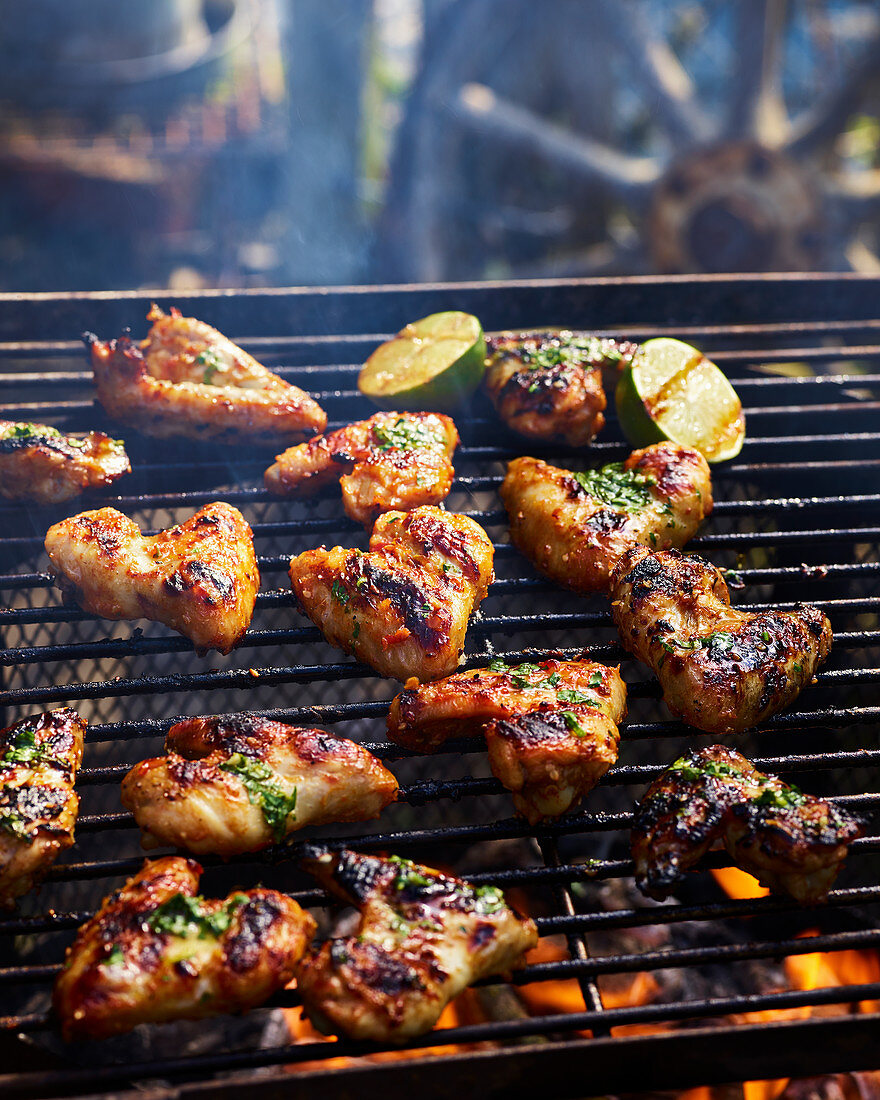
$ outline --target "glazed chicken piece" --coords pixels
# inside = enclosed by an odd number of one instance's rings
[[[241,639],[249,626],[260,582],[251,529],[238,510],[220,501],[204,506],[186,522],[149,537],[143,536],[135,523],[112,507],[83,513],[55,524],[47,533],[45,545],[53,571],[66,598],[78,603],[86,612],[114,620],[143,618],[162,622],[189,638],[201,655],[212,649],[227,654]]]
[[[606,401],[602,378],[602,367],[621,366],[630,362],[638,345],[593,337],[586,334],[563,331],[552,333],[506,333],[487,339],[487,365],[485,387],[501,418],[510,428],[531,439],[560,440],[572,446],[587,445],[604,426]]]
[[[127,334],[105,343],[89,332],[83,335],[90,353],[99,400],[110,415],[148,435],[284,445],[325,430],[326,414],[308,394],[278,377],[208,324],[193,318],[184,318],[176,308],[166,315],[154,304],[146,318],[153,323],[147,338],[137,344]]]
[[[824,900],[844,862],[849,844],[864,832],[864,822],[825,800],[802,792],[775,777],[761,773],[740,753],[717,744],[682,756],[652,783],[637,810],[631,838],[638,888],[657,900],[668,896],[688,871],[696,865],[715,842],[722,842],[736,865],[757,877],[763,885],[776,892],[788,894],[804,905]]]
[[[565,812],[593,787],[616,760],[619,737],[618,724],[626,714],[626,689],[618,671],[589,660],[568,661],[553,659],[510,666],[498,658],[486,668],[469,670],[426,685],[411,680],[391,703],[387,723],[388,738],[413,751],[436,752],[450,738],[485,732],[492,773],[512,792],[515,808],[533,823]]]
[[[622,558],[614,572],[611,585],[612,615],[625,648],[652,668],[661,684],[664,700],[672,713],[690,725],[710,733],[732,733],[749,729],[792,702],[811,681],[819,665],[825,661],[833,641],[830,620],[816,607],[801,604],[793,611],[769,611],[753,614],[731,608],[728,588],[719,570],[696,555],[686,556],[675,550],[652,553],[638,546]]]
[[[326,889],[360,911],[361,917],[356,936],[329,941],[305,955],[297,969],[297,986],[308,1016],[319,1030],[355,1039],[400,1043],[431,1030],[446,1005],[468,985],[485,976],[504,973],[518,966],[524,953],[536,945],[538,935],[534,921],[520,917],[507,903],[501,890],[492,886],[473,887],[467,882],[397,857],[386,858],[311,848],[303,863]]]
[[[607,591],[612,570],[624,552],[636,544],[658,549],[684,546],[713,507],[710,473],[706,460],[698,452],[667,441],[633,452],[623,464],[615,463],[584,473],[573,473],[550,465],[538,459],[525,457],[511,461],[500,492],[510,518],[511,540],[535,567],[555,582],[579,592]]]
[[[140,1024],[202,1018],[223,1013],[242,1012],[258,1005],[288,983],[315,930],[314,919],[285,894],[262,888],[232,893],[224,900],[205,899],[197,894],[202,867],[193,860],[172,856],[150,862],[121,889],[105,899],[97,914],[80,928],[54,989],[54,1006],[65,1040],[105,1038],[126,1032]]]
[[[454,474],[451,458],[460,439],[452,418],[441,414],[381,412],[369,418],[286,450],[264,474],[266,490],[282,496],[306,496],[339,477],[344,509],[349,517],[369,527],[381,513],[395,509],[409,511],[421,505],[442,503],[450,491]]]
[[[302,610],[321,630],[329,642],[369,664],[382,675],[404,680],[413,675],[424,681],[437,679],[457,668],[470,616],[480,604],[493,577],[493,544],[481,527],[469,518],[426,505],[409,512],[392,512],[382,515],[374,525],[368,553],[336,547],[329,550],[322,546],[291,559],[290,580]]]
[[[63,708],[23,719],[0,732],[0,908],[13,908],[16,900],[37,884],[60,853],[73,844],[79,801],[74,785],[77,771],[81,765],[86,724],[73,709]]]
[[[75,497],[88,489],[110,485],[131,470],[122,441],[113,439],[100,432],[89,432],[85,438],[63,434],[49,425],[0,420],[0,496],[12,500],[33,500],[41,504],[62,503]]]
[[[165,756],[141,761],[122,780],[122,804],[134,813],[145,849],[169,844],[198,854],[211,853],[227,856],[260,850],[305,826],[376,818],[397,795],[397,779],[361,746],[316,729],[303,729],[245,714],[226,717],[193,718],[177,723],[167,732]]]

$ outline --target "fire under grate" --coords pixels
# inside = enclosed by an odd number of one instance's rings
[[[781,961],[822,952],[873,952],[880,947],[877,825],[853,845],[847,867],[825,906],[805,911],[784,898],[728,898],[705,869],[664,906],[644,902],[632,889],[627,837],[634,800],[683,745],[712,741],[670,720],[646,671],[620,651],[605,599],[572,597],[541,578],[509,544],[497,491],[507,459],[529,452],[575,469],[624,457],[628,450],[614,418],[586,453],[534,446],[504,431],[482,400],[457,421],[462,437],[449,507],[483,523],[495,541],[497,579],[467,635],[466,664],[588,650],[598,660],[621,664],[631,697],[618,765],[574,813],[537,830],[513,817],[509,797],[491,776],[476,738],[448,745],[434,757],[417,757],[383,740],[386,704],[399,688],[330,648],[294,606],[285,571],[289,556],[319,543],[365,546],[365,533],[343,516],[337,490],[304,504],[270,499],[260,482],[270,451],[144,439],[111,423],[97,405],[77,334],[88,327],[104,335],[144,331],[148,296],[102,295],[0,295],[0,417],[47,421],[69,430],[100,428],[125,437],[135,472],[111,490],[49,509],[0,502],[0,584],[3,588],[0,681],[3,725],[50,706],[72,704],[92,723],[79,782],[82,803],[76,844],[14,914],[0,915],[1,1091],[4,1096],[83,1095],[148,1086],[153,1096],[228,1095],[245,1085],[263,1096],[304,1096],[309,1089],[440,1096],[478,1080],[487,1096],[536,1086],[555,1095],[582,1095],[873,1068],[880,1029],[880,964],[856,983],[797,990],[782,976]],[[391,850],[512,891],[514,903],[529,910],[556,949],[514,975],[508,1007],[435,1031],[407,1047],[426,1056],[383,1061],[379,1047],[290,1035],[296,991],[285,991],[243,1020],[208,1020],[72,1049],[60,1043],[48,1015],[50,989],[73,931],[143,860],[136,829],[118,802],[118,784],[130,765],[159,751],[165,731],[179,716],[243,710],[330,729],[363,742],[399,774],[402,800],[374,824],[304,831],[363,850]],[[747,278],[711,277],[199,294],[172,303],[207,321],[318,398],[335,427],[372,411],[355,391],[356,370],[374,345],[408,321],[441,308],[474,311],[488,330],[556,325],[640,340],[667,332],[698,344],[724,368],[743,398],[750,432],[741,457],[713,470],[716,511],[688,547],[738,575],[734,603],[753,609],[807,600],[827,610],[836,634],[830,661],[794,706],[749,735],[726,739],[766,769],[870,815],[880,800],[880,751],[870,733],[880,714],[876,686],[880,677],[880,491],[880,327],[877,278],[811,276]],[[188,642],[157,624],[102,622],[62,604],[47,575],[41,540],[51,522],[86,508],[114,505],[148,529],[169,526],[216,498],[239,506],[254,529],[263,583],[250,632],[233,655],[197,658]],[[323,912],[327,899],[283,852],[204,862],[206,893],[264,882]],[[652,994],[640,1003],[624,991],[628,975],[650,975]]]

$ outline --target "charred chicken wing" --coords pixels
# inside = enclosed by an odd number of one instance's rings
[[[342,1034],[354,1039],[401,1042],[431,1030],[448,1002],[476,979],[516,968],[523,954],[538,942],[535,922],[521,917],[508,905],[502,892],[494,886],[474,887],[464,881],[397,857],[379,858],[346,851],[334,853],[313,848],[304,863],[324,887],[361,911],[360,925],[356,936],[328,941],[305,956],[297,968],[297,985],[310,1020],[322,1031]]]
[[[863,822],[823,799],[802,792],[775,777],[761,773],[742,754],[717,744],[691,753],[675,761],[650,787],[637,810],[631,838],[639,889],[657,899],[665,898],[714,843],[721,840],[735,863],[774,891],[787,894],[806,905],[824,900],[845,859],[848,845],[863,833]]]
[[[65,1040],[104,1038],[129,1031],[141,1023],[158,1023],[245,1011],[260,1004],[290,981],[296,965],[315,931],[315,922],[294,900],[273,890],[257,889],[233,893],[224,900],[205,899],[196,894],[202,869],[195,861],[173,856],[149,862],[122,889],[106,898],[97,914],[80,928],[55,987],[54,1004]]]
[[[556,582],[580,592],[607,590],[612,569],[625,551],[637,544],[659,549],[684,546],[713,507],[709,467],[702,454],[667,441],[633,452],[623,464],[615,463],[584,473],[573,473],[550,465],[538,459],[525,457],[511,461],[500,493],[510,518],[511,540],[536,568]]]
[[[264,481],[268,491],[284,496],[305,496],[339,477],[345,513],[351,518],[369,527],[381,513],[396,509],[409,511],[421,505],[441,503],[449,493],[454,474],[451,458],[460,439],[452,418],[440,414],[383,412],[347,427],[287,449],[265,473]]]
[[[122,782],[122,803],[135,814],[146,849],[166,843],[198,854],[213,853],[225,856],[259,850],[305,826],[376,818],[397,795],[397,783],[393,775],[361,746],[316,729],[301,729],[249,715],[189,719],[172,726],[166,738],[167,756],[141,761]]]
[[[250,527],[237,509],[220,501],[203,507],[184,523],[146,538],[128,517],[111,508],[85,512],[53,525],[46,535],[45,546],[62,592],[89,613],[116,620],[145,618],[164,623],[189,638],[201,654],[213,649],[227,654],[244,635],[250,622],[260,581]]]
[[[109,485],[130,471],[131,467],[122,442],[111,438],[100,432],[91,432],[84,438],[66,435],[47,425],[0,420],[0,496],[13,500],[33,500],[41,504],[54,504],[69,500],[88,489]]]
[[[74,785],[77,771],[81,763],[86,725],[76,712],[63,708],[22,720],[0,732],[0,908],[11,908],[19,897],[36,885],[60,853],[73,844],[79,801]]]
[[[793,701],[809,683],[831,648],[832,632],[828,618],[817,608],[800,604],[795,610],[746,613],[731,607],[727,585],[718,569],[695,555],[685,556],[675,550],[652,553],[640,546],[628,552],[617,565],[611,583],[612,614],[625,648],[654,670],[663,690],[663,698],[672,713],[692,726],[710,733],[731,733],[751,728]]]
[[[424,505],[408,513],[392,512],[382,515],[373,527],[369,552],[321,547],[291,559],[290,580],[300,605],[330,643],[363,660],[381,674],[404,680],[413,675],[426,682],[451,672],[458,665],[470,616],[477,607],[493,579],[493,544],[482,528],[471,519]]]
[[[555,333],[506,333],[487,340],[488,353],[485,386],[501,418],[510,428],[532,439],[560,440],[572,446],[587,445],[603,427],[606,400],[602,379],[602,367],[630,362],[638,346],[565,331]]]
[[[153,324],[146,339],[137,344],[127,334],[105,343],[91,333],[85,334],[100,402],[110,415],[152,436],[179,436],[282,445],[324,430],[327,415],[308,394],[278,377],[208,324],[182,315],[175,308],[167,315],[154,305],[147,317]]]
[[[617,671],[588,660],[552,660],[509,666],[500,658],[485,668],[462,672],[429,684],[410,683],[392,700],[387,723],[389,739],[414,751],[435,752],[451,737],[485,732],[492,773],[512,792],[516,809],[533,823],[565,812],[593,787],[616,760],[619,740],[618,724],[626,714],[626,688]]]

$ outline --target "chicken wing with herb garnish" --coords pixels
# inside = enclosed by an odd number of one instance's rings
[[[89,332],[83,335],[90,352],[99,401],[110,415],[148,435],[163,437],[175,436],[282,445],[325,430],[326,414],[307,393],[277,376],[211,326],[193,318],[184,318],[176,308],[166,315],[154,304],[147,317],[153,324],[146,339],[137,344],[127,334],[105,343]]]
[[[749,729],[791,703],[810,682],[832,646],[832,630],[828,618],[815,607],[800,604],[792,611],[743,612],[731,607],[727,586],[719,570],[701,558],[672,550],[654,553],[637,546],[619,561],[611,581],[612,615],[625,648],[654,670],[663,690],[663,698],[672,713],[690,725],[710,733],[730,733]]]
[[[502,420],[516,432],[533,439],[560,440],[572,446],[587,445],[603,427],[606,402],[601,368],[630,362],[638,345],[593,337],[586,334],[564,331],[550,333],[506,333],[487,339],[487,366],[484,385]]]
[[[123,888],[106,898],[96,915],[80,928],[54,989],[54,1006],[65,1040],[105,1038],[126,1032],[140,1024],[202,1018],[224,1013],[243,1012],[260,1004],[291,980],[296,965],[314,934],[315,920],[287,895],[261,888],[233,893],[224,900],[205,899],[197,894],[202,867],[193,860],[171,856],[147,863]]]
[[[643,545],[659,549],[684,546],[713,507],[710,473],[706,460],[698,452],[667,441],[633,452],[624,463],[614,463],[583,473],[574,473],[550,465],[538,459],[525,457],[510,462],[500,493],[509,515],[511,540],[536,568],[557,583],[580,592],[607,590],[612,569],[623,553],[632,546]]]
[[[460,439],[452,418],[441,414],[381,412],[369,418],[286,450],[264,474],[265,486],[269,491],[282,496],[306,496],[338,477],[341,486],[344,510],[349,517],[369,527],[381,513],[396,509],[409,511],[420,505],[439,504],[449,494],[454,474],[451,457]]]
[[[329,941],[308,953],[297,966],[297,986],[310,1019],[322,1032],[341,1034],[353,1039],[400,1043],[431,1030],[449,1001],[475,980],[515,969],[524,953],[536,944],[538,936],[534,921],[520,917],[507,903],[501,890],[493,886],[472,887],[468,882],[397,857],[376,857],[345,851],[333,853],[318,848],[309,850],[303,864],[327,890],[361,911],[357,935]]]
[[[512,792],[515,808],[533,823],[564,813],[595,785],[616,760],[619,737],[618,724],[626,714],[626,689],[618,671],[588,660],[569,661],[553,659],[510,666],[498,658],[487,667],[458,673],[433,683],[419,685],[414,679],[392,701],[387,722],[389,739],[414,751],[435,752],[451,737],[485,732],[490,765],[495,776]]]
[[[424,505],[408,513],[392,512],[382,515],[374,525],[368,553],[336,547],[310,550],[290,560],[290,580],[300,605],[330,643],[363,660],[381,674],[404,680],[411,676],[430,681],[451,672],[459,663],[469,619],[493,579],[493,544],[481,527],[469,518]]]
[[[752,874],[773,891],[788,894],[804,905],[824,900],[845,860],[848,845],[863,832],[863,821],[823,799],[809,795],[775,777],[759,772],[750,761],[734,750],[716,744],[679,758],[653,782],[637,809],[631,837],[637,884],[644,893],[659,900],[667,896],[716,841],[722,841],[735,864]]]
[[[74,710],[62,708],[22,720],[0,732],[0,908],[13,908],[16,900],[37,884],[60,853],[73,844],[79,801],[75,788],[76,773],[81,763],[86,724]]]
[[[87,612],[113,620],[145,618],[162,622],[189,638],[200,654],[214,648],[225,655],[240,641],[250,623],[260,582],[251,529],[237,508],[221,502],[206,505],[185,522],[147,538],[133,521],[111,507],[83,513],[53,525],[46,534],[45,546],[54,572],[66,597],[79,604]]]
[[[396,796],[398,786],[395,777],[363,747],[317,729],[303,729],[246,714],[223,717],[191,718],[171,726],[166,739],[166,756],[141,761],[124,777],[121,793],[123,805],[134,812],[146,849],[167,843],[199,854],[212,853],[224,856],[260,850],[305,826],[376,818]]]
[[[88,489],[109,485],[132,470],[122,441],[113,439],[101,432],[90,432],[84,438],[63,434],[49,425],[0,420],[0,496],[13,500],[33,500],[41,504],[61,503],[76,497]]]

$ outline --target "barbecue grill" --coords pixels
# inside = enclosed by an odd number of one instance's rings
[[[445,1096],[459,1086],[491,1096],[531,1089],[571,1096],[874,1068],[880,1028],[880,981],[807,990],[751,985],[741,975],[774,968],[782,956],[880,947],[877,826],[853,845],[846,870],[825,906],[806,913],[785,898],[729,899],[703,870],[671,902],[598,904],[600,889],[631,877],[626,838],[634,799],[682,745],[712,741],[669,720],[646,669],[623,659],[631,702],[618,765],[576,811],[539,829],[513,818],[508,796],[488,773],[478,740],[457,742],[433,758],[414,757],[384,740],[384,713],[398,686],[332,650],[295,607],[284,574],[289,556],[319,542],[364,546],[364,533],[343,514],[336,490],[306,504],[273,500],[261,489],[266,450],[145,439],[112,423],[93,402],[92,379],[75,336],[85,328],[110,337],[129,325],[141,334],[148,295],[0,295],[1,416],[124,435],[135,472],[111,489],[55,508],[0,504],[3,725],[51,705],[72,704],[92,723],[79,785],[83,798],[76,845],[50,872],[42,891],[0,918],[2,1096],[70,1095],[231,1096],[246,1086],[254,1097],[304,1097],[317,1087],[334,1095]],[[118,783],[130,765],[158,750],[167,727],[180,715],[244,710],[327,727],[364,742],[401,777],[402,801],[376,823],[317,831],[358,849],[398,852],[507,889],[537,917],[542,936],[563,936],[568,957],[530,965],[511,979],[514,989],[575,978],[583,1003],[542,1016],[519,1012],[435,1031],[408,1046],[430,1054],[391,1061],[369,1058],[382,1048],[347,1042],[294,1041],[284,1027],[264,1028],[274,1008],[297,1006],[296,991],[284,991],[237,1030],[215,1019],[166,1030],[165,1046],[139,1047],[133,1038],[64,1048],[48,1015],[50,988],[74,929],[144,860],[135,826],[118,802]],[[203,318],[319,399],[334,427],[370,412],[354,385],[358,366],[373,347],[408,321],[443,308],[477,313],[487,330],[555,325],[639,340],[669,332],[699,345],[723,367],[743,398],[750,432],[741,457],[713,471],[717,508],[690,548],[735,572],[734,603],[753,608],[810,600],[829,612],[837,636],[830,661],[794,706],[749,736],[727,739],[765,768],[863,813],[876,808],[880,751],[871,737],[880,667],[878,576],[880,410],[880,278],[797,276],[680,278],[201,293],[173,300],[184,313]],[[156,624],[105,622],[63,605],[47,574],[41,537],[56,518],[105,503],[120,508],[147,529],[165,527],[215,498],[237,505],[254,528],[263,581],[251,630],[231,656],[196,658],[190,643]],[[586,454],[536,446],[510,435],[479,400],[458,422],[463,439],[448,507],[474,516],[495,540],[497,579],[468,633],[465,660],[475,666],[495,656],[521,660],[587,648],[599,661],[622,661],[605,599],[572,597],[545,581],[507,544],[505,519],[496,494],[507,458],[530,452],[574,468],[624,457],[628,450],[614,418]],[[262,881],[321,911],[329,902],[283,851],[229,860],[206,860],[205,893]],[[603,980],[640,971],[676,976],[660,999],[613,1008],[603,1002]],[[661,948],[634,949],[639,932],[652,927],[671,933]],[[799,1008],[771,1023],[743,1014]],[[175,1036],[220,1035],[213,1044],[189,1046]]]

